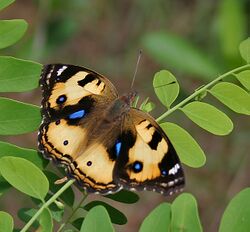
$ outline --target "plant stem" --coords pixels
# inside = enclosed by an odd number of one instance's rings
[[[26,232],[33,223],[39,216],[45,208],[49,208],[47,207],[54,202],[65,190],[73,184],[75,180],[70,180],[61,188],[46,202],[42,206],[36,213],[28,222],[23,228],[20,232]]]
[[[156,119],[157,122],[159,122],[165,118],[176,110],[178,109],[189,101],[191,100],[207,89],[215,84],[219,81],[223,79],[225,77],[229,75],[233,74],[249,67],[250,67],[250,64],[248,64],[234,69],[221,75],[206,85],[199,89],[179,103],[172,108],[167,111],[161,115],[161,116]]]
[[[62,224],[61,225],[57,231],[58,232],[60,232],[69,222],[76,212],[80,207],[86,198],[87,198],[88,194],[85,192],[83,195],[83,196],[80,202],[79,203],[72,212],[65,222]]]

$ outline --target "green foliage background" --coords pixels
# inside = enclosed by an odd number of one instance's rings
[[[35,1],[27,0],[17,2],[0,12],[0,43],[1,55],[12,56],[37,62],[27,62],[9,57],[0,57],[0,62],[4,68],[0,68],[0,91],[5,93],[0,102],[0,129],[1,135],[15,135],[36,130],[40,122],[39,108],[7,99],[8,97],[37,105],[41,102],[40,89],[31,90],[37,87],[37,76],[41,68],[40,63],[60,62],[76,64],[89,67],[109,77],[121,93],[127,92],[130,86],[138,50],[142,48],[144,52],[135,84],[140,96],[139,102],[148,112],[153,106],[141,100],[147,97],[157,106],[152,113],[156,118],[173,105],[177,104],[195,90],[199,91],[199,87],[214,80],[219,75],[250,61],[243,43],[240,48],[241,54],[238,49],[240,42],[249,36],[249,3],[245,1],[222,0],[218,1],[153,1],[105,1],[83,1],[79,0],[67,1]],[[98,223],[107,225],[107,232],[112,223],[107,224],[108,215],[120,215],[115,218],[111,216],[111,221],[116,224],[117,231],[138,231],[144,217],[145,219],[139,231],[160,231],[164,224],[171,220],[171,231],[179,231],[181,220],[189,231],[201,231],[201,226],[197,220],[198,214],[194,197],[198,200],[199,213],[204,231],[217,231],[222,214],[231,198],[248,185],[250,123],[248,102],[244,96],[249,95],[249,70],[226,75],[222,82],[205,91],[201,91],[196,100],[206,99],[206,103],[197,102],[189,103],[164,119],[170,122],[161,124],[169,133],[169,137],[181,148],[186,148],[178,152],[185,165],[187,184],[185,189],[186,193],[176,198],[173,204],[164,203],[155,208],[160,203],[165,202],[166,198],[154,193],[140,192],[140,201],[134,205],[122,205],[111,200],[104,200],[123,212],[127,217],[104,204],[100,205],[100,197],[88,196],[89,203],[77,215],[85,218],[81,231],[92,231],[93,217],[104,218]],[[1,137],[0,147],[2,151],[0,157],[7,155],[27,158],[33,165],[20,158],[1,158],[0,168],[2,176],[19,190],[33,197],[33,201],[25,199],[21,193],[9,189],[9,184],[0,178],[1,190],[0,209],[10,213],[15,218],[15,225],[22,225],[21,221],[27,221],[34,213],[34,203],[39,204],[34,198],[43,201],[48,191],[47,177],[54,193],[61,187],[52,184],[58,177],[53,173],[46,171],[43,175],[36,169],[42,169],[47,165],[47,161],[42,161],[34,150],[16,147],[8,143],[16,144],[21,147],[36,148],[36,132],[21,136]],[[248,211],[238,213],[237,209],[244,201],[249,203],[249,189],[245,189],[236,196],[234,202],[227,207],[228,211],[223,216],[220,231],[238,230],[242,224],[237,224]],[[59,202],[55,202],[51,211],[44,210],[38,222],[48,232],[51,218],[60,221],[64,211]],[[8,171],[15,168],[17,174],[29,178],[25,170],[33,170],[35,182],[44,183],[35,187],[28,184],[25,178],[17,181],[13,173]],[[74,201],[74,195],[70,187],[61,197],[61,201],[72,208]],[[9,226],[12,219],[8,214],[0,211],[0,216]],[[235,211],[238,216],[235,225],[227,228],[227,222],[231,221]],[[180,85],[169,86],[163,81],[170,83],[175,80],[174,73]],[[227,137],[218,137],[204,131],[219,135],[226,135],[232,131],[234,121],[234,131]],[[80,202],[83,194],[76,191],[76,202]],[[0,9],[12,1],[0,0]],[[75,220],[74,227],[81,229],[81,220]],[[206,160],[202,150],[205,150],[207,163],[202,168],[196,169],[187,167],[201,167]],[[153,92],[152,81],[156,93],[163,105],[160,104]],[[211,116],[216,114],[215,120],[220,120],[214,125],[210,123],[214,120]],[[186,130],[193,136],[200,146],[188,136]],[[189,138],[187,148],[181,138]],[[187,119],[185,115],[198,125],[205,130],[201,129]],[[16,115],[20,115],[22,123],[15,120]],[[53,166],[48,168],[60,175]],[[193,153],[183,153],[192,148]],[[17,207],[10,208],[9,201]],[[207,123],[199,117],[208,118]],[[172,202],[176,195],[166,201]],[[154,208],[150,217],[145,217]],[[161,68],[170,70],[158,72]],[[219,107],[225,114],[213,107]],[[18,17],[22,20],[9,20]],[[162,217],[159,223],[153,223]],[[192,218],[187,218],[191,211]],[[172,94],[165,96],[166,91]],[[117,199],[128,199],[121,196]],[[164,89],[156,87],[164,85]],[[15,212],[22,207],[27,208]],[[86,211],[91,211],[86,217]],[[25,34],[22,40],[16,43]]]

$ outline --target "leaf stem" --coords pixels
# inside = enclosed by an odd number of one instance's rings
[[[236,72],[238,72],[246,68],[250,67],[250,64],[246,64],[248,65],[241,66],[225,73],[217,77],[217,78],[210,82],[206,85],[205,85],[201,88],[197,90],[192,94],[176,105],[175,106],[164,113],[159,117],[155,120],[158,122],[162,121],[165,118],[178,109],[189,101],[191,100],[207,89],[209,88],[225,77],[229,75],[233,74]]]
[[[85,199],[87,198],[88,194],[85,192],[83,195],[83,196],[80,202],[79,203],[71,213],[65,222],[61,224],[61,225],[57,231],[58,232],[60,232],[69,222],[76,212],[81,206]]]
[[[38,218],[45,208],[49,208],[47,207],[54,202],[63,192],[73,184],[75,180],[71,179],[73,180],[70,180],[61,188],[46,202],[42,205],[42,206],[36,213],[28,222],[23,228],[20,232],[26,232],[36,219]]]

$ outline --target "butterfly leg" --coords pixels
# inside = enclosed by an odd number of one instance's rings
[[[55,181],[55,182],[53,183],[57,185],[62,184],[68,181],[68,177],[66,176],[62,178]]]

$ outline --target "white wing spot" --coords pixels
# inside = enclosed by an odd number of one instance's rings
[[[180,170],[180,165],[177,163],[174,167],[169,170],[169,176],[170,174],[175,175],[178,171],[179,168]]]
[[[63,71],[68,67],[66,66],[64,66],[57,71],[57,76],[60,76]]]

